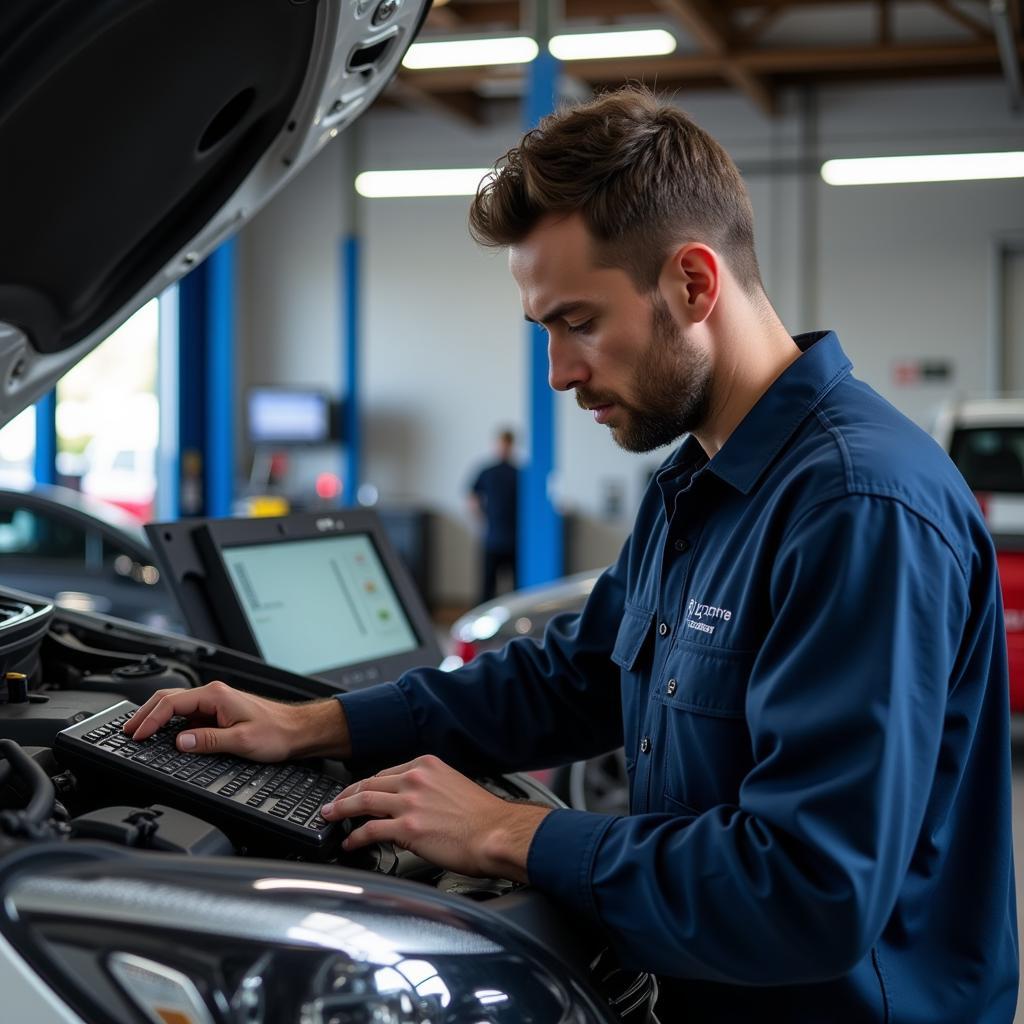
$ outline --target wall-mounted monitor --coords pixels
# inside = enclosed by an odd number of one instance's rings
[[[271,447],[325,444],[338,439],[336,405],[327,393],[314,389],[267,386],[250,388],[247,398],[247,432],[250,443],[255,447]]]

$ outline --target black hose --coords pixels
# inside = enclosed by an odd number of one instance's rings
[[[21,813],[23,820],[28,824],[41,826],[48,823],[53,813],[56,800],[56,793],[52,781],[40,765],[22,750],[16,742],[0,738],[0,755],[7,763],[14,774],[21,777],[28,786],[30,793],[29,802]]]

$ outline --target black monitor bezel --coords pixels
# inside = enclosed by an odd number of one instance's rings
[[[224,556],[224,551],[238,547],[299,542],[338,536],[364,535],[370,538],[418,644],[413,650],[377,659],[324,669],[309,675],[334,683],[343,689],[353,689],[394,678],[414,667],[437,667],[442,657],[431,619],[409,573],[388,540],[376,514],[370,509],[348,508],[312,513],[299,513],[283,517],[211,519],[149,524],[146,529],[164,567],[189,627],[197,636],[262,659],[261,648],[250,626]]]
[[[255,449],[291,449],[312,448],[330,444],[340,440],[339,408],[337,400],[327,391],[321,388],[296,386],[292,387],[273,385],[252,385],[246,393],[245,412],[245,429],[250,446]],[[267,393],[282,395],[298,395],[315,397],[322,402],[325,415],[325,434],[315,439],[279,436],[266,438],[257,438],[253,430],[252,403],[256,395]]]

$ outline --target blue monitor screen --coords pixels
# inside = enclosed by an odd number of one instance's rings
[[[325,444],[331,439],[331,414],[329,397],[323,393],[309,390],[291,390],[276,388],[259,388],[251,390],[248,397],[248,427],[251,444],[257,445],[306,444]]]

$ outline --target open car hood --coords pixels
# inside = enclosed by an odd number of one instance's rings
[[[0,5],[0,426],[41,396],[72,366],[147,301],[190,270],[235,231],[332,138],[366,109],[392,76],[430,8],[429,0],[4,0]]]

